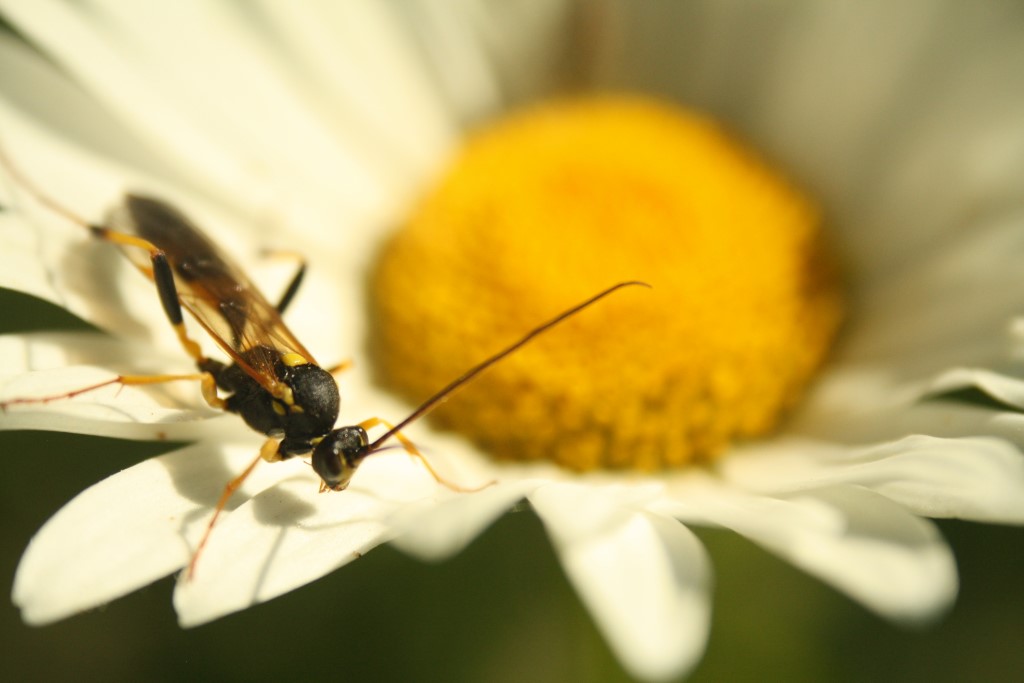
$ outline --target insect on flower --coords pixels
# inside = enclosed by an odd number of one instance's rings
[[[222,510],[260,461],[275,462],[310,454],[313,469],[321,478],[321,491],[344,491],[362,462],[393,438],[426,468],[437,482],[457,492],[467,490],[443,478],[401,430],[436,407],[451,393],[540,334],[622,287],[647,284],[636,281],[620,282],[596,294],[534,328],[517,341],[474,366],[425,401],[396,425],[375,416],[351,426],[335,427],[340,407],[339,389],[333,374],[346,367],[322,368],[282,321],[282,316],[301,285],[307,267],[303,261],[276,305],[271,304],[237,265],[176,207],[155,198],[129,193],[112,209],[104,223],[89,223],[39,189],[0,150],[0,161],[15,181],[44,206],[88,231],[93,237],[120,247],[136,268],[154,284],[163,309],[184,350],[196,362],[197,374],[125,375],[71,391],[42,397],[16,398],[0,402],[0,410],[16,404],[43,403],[70,398],[111,385],[144,385],[186,380],[199,381],[204,400],[212,407],[238,414],[253,429],[268,437],[254,460],[225,487],[188,567],[188,576],[192,577],[199,557]],[[230,358],[230,364],[206,356],[185,327],[184,308]],[[367,430],[380,426],[387,430],[370,442]]]

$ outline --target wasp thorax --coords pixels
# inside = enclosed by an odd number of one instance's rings
[[[326,487],[336,491],[346,489],[355,471],[368,454],[368,436],[363,428],[356,426],[338,428],[330,433],[313,449],[312,468],[322,479]]]
[[[285,407],[285,432],[289,437],[312,439],[328,433],[333,428],[338,416],[340,405],[340,397],[337,385],[332,375],[322,368],[314,364],[308,363],[287,368],[282,379],[292,391],[293,405]]]

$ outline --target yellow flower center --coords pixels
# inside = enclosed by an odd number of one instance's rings
[[[744,149],[707,118],[644,99],[612,97],[550,104],[513,115],[470,137],[445,176],[403,228],[384,247],[372,277],[372,303],[377,327],[373,341],[382,380],[415,401],[425,398],[469,367],[561,310],[620,280],[648,281],[654,289],[628,288],[595,305],[490,369],[435,413],[438,422],[472,437],[497,458],[549,459],[578,470],[606,467],[661,468],[708,460],[735,440],[768,433],[795,401],[824,356],[841,319],[841,299],[834,264],[823,245],[817,208],[748,149]]]

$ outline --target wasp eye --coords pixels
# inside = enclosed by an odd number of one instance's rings
[[[367,455],[368,437],[364,429],[355,425],[354,427],[344,427],[331,431],[313,450],[312,463],[313,469],[322,479],[327,488],[337,491],[345,489],[359,465]]]

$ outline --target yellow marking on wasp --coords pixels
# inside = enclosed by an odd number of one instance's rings
[[[261,447],[259,457],[266,462],[277,462],[283,460],[279,453],[279,441],[273,438],[266,441]]]
[[[227,402],[218,396],[216,382],[214,376],[209,373],[203,373],[201,380],[201,389],[203,398],[211,407],[223,410],[226,410]]]
[[[199,344],[189,337],[186,329],[184,323],[178,323],[173,325],[176,334],[181,344],[186,351],[194,360],[199,361],[203,360],[204,358]]]
[[[96,228],[92,231],[103,239],[116,244],[140,248],[152,253],[161,251],[153,244],[142,238],[133,235],[122,233],[105,228]]]
[[[297,367],[295,366],[310,364],[309,360],[299,354],[293,353],[286,353],[281,356],[281,360],[283,364],[289,367]]]
[[[281,416],[286,415],[287,411],[284,405],[280,402],[276,400],[272,402],[272,407],[275,413]]]

